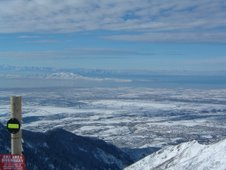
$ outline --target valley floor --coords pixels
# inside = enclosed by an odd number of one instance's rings
[[[153,148],[161,148],[168,145],[173,145],[188,141],[195,140],[205,144],[216,142],[226,137],[226,89],[184,89],[130,88],[43,88],[41,89],[16,89],[0,90],[0,99],[1,103],[0,108],[1,122],[5,123],[10,115],[9,100],[9,96],[14,95],[19,95],[23,96],[23,129],[35,131],[46,131],[57,127],[61,127],[71,132],[86,136],[94,136],[112,143],[121,148],[134,149],[135,152],[141,151],[145,155],[151,152]]]

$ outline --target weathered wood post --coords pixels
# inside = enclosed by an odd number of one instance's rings
[[[10,98],[11,106],[11,118],[17,118],[15,119],[19,120],[20,124],[21,124],[22,117],[21,112],[22,114],[22,100],[21,96],[13,96]],[[20,129],[19,132],[15,134],[11,134],[11,154],[22,154],[22,143],[21,141],[22,133]]]

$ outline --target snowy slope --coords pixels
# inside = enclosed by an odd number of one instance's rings
[[[126,168],[125,170],[181,170],[192,170],[190,169],[197,170],[226,170],[226,139],[217,143],[209,145],[202,145],[195,141],[193,141],[174,146],[169,146],[153,154],[148,156],[132,165]]]

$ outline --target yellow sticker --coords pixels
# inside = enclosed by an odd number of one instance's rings
[[[8,124],[8,128],[11,129],[19,129],[19,124]]]

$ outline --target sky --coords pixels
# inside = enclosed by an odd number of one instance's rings
[[[124,70],[185,71],[183,70],[194,71],[211,72],[226,71],[226,0],[112,0],[0,0],[0,65],[47,67],[64,68],[82,68]]]

